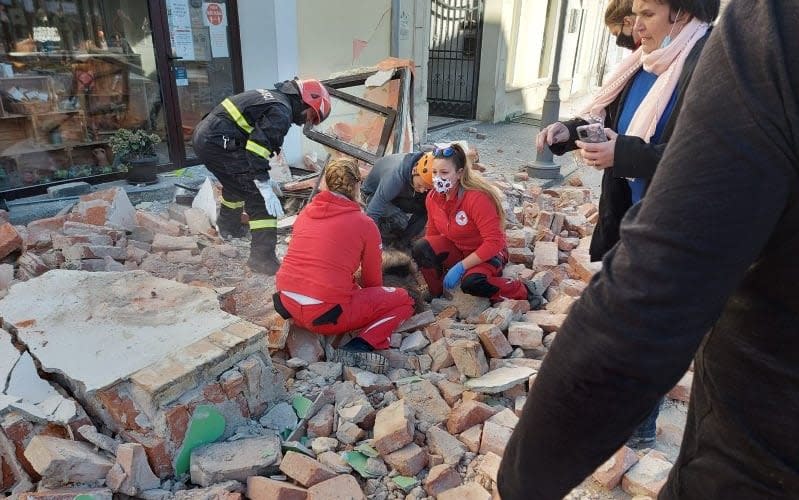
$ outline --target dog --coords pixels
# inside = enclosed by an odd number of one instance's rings
[[[414,313],[417,314],[423,312],[425,303],[418,276],[418,269],[412,258],[408,253],[394,248],[384,247],[382,254],[382,261],[381,266],[383,278],[383,286],[388,287],[401,288],[406,290],[414,302]],[[360,268],[356,273],[355,278],[360,283]]]

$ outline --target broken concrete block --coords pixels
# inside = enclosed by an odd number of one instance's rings
[[[329,437],[333,431],[333,425],[335,414],[335,410],[333,404],[326,404],[312,417],[308,420],[307,427],[307,434],[309,438],[318,437]]]
[[[460,405],[453,409],[447,422],[447,430],[452,434],[458,434],[469,428],[482,423],[496,413],[494,409],[483,403],[472,400],[467,401],[463,401]]]
[[[114,463],[110,460],[94,451],[91,446],[85,443],[41,435],[33,437],[24,452],[24,456],[33,467],[42,477],[42,484],[46,487],[55,487],[73,483],[92,483],[105,478],[108,472]]]
[[[413,441],[415,427],[414,423],[413,410],[404,400],[400,400],[393,403],[378,412],[376,418],[374,428],[374,437],[373,446],[384,456],[405,446]]]
[[[423,349],[430,343],[424,335],[421,330],[418,330],[405,337],[402,341],[400,348],[400,352],[414,352],[419,351]]]
[[[366,394],[374,392],[384,392],[393,389],[393,383],[385,375],[379,374],[353,367],[344,367],[343,372],[344,380],[351,381],[363,389]]]
[[[536,323],[522,322],[512,322],[509,327],[508,332],[508,340],[511,345],[520,347],[523,349],[532,349],[542,346],[543,331]]]
[[[479,316],[480,313],[490,307],[490,302],[487,298],[479,297],[465,293],[458,287],[452,291],[452,305],[456,308],[458,316],[462,319]]]
[[[303,486],[307,488],[337,476],[336,472],[316,460],[299,453],[289,451],[280,463],[280,471]]]
[[[618,486],[624,474],[634,465],[639,461],[638,457],[634,450],[625,446],[619,450],[593,473],[592,478],[607,490],[611,490]]]
[[[436,424],[444,421],[448,418],[451,408],[441,396],[438,389],[427,379],[404,384],[398,386],[397,395],[409,405],[413,409],[417,421],[426,422],[430,424]]]
[[[535,259],[533,251],[527,247],[516,247],[518,248],[509,247],[508,250],[509,262],[516,264],[521,264],[532,265]]]
[[[212,444],[197,448],[192,452],[190,469],[192,482],[205,487],[221,482],[232,480],[244,482],[251,476],[266,475],[276,473],[281,462],[281,450],[280,439],[275,435],[266,436]]]
[[[453,465],[457,465],[467,450],[466,446],[448,432],[436,426],[431,426],[427,432],[427,442],[431,453],[442,456],[445,464]]]
[[[482,458],[476,470],[480,474],[491,480],[495,483],[497,482],[497,477],[501,461],[501,457],[492,452],[487,452]]]
[[[324,358],[324,351],[321,345],[319,336],[292,323],[286,344],[287,348],[291,357],[301,358],[311,363],[319,361]]]
[[[455,364],[460,372],[467,377],[480,377],[488,371],[488,364],[482,348],[478,342],[467,340],[456,340],[451,345],[450,351],[454,360]]]
[[[170,236],[165,234],[157,233],[154,237],[152,244],[152,252],[171,252],[185,250],[190,251],[195,253],[198,252],[197,240],[191,236]]]
[[[355,424],[361,424],[367,421],[371,421],[375,411],[368,399],[365,397],[360,397],[345,402],[340,405],[337,412],[343,422],[349,422]]]
[[[116,456],[116,463],[114,468],[121,468],[122,476],[117,476],[112,480],[111,472],[106,476],[107,484],[113,491],[130,496],[135,496],[146,490],[154,489],[160,487],[160,479],[154,475],[149,465],[144,447],[136,443],[125,443],[118,446]]]
[[[308,490],[308,500],[338,500],[342,499],[355,500],[367,500],[354,477],[350,475],[340,475],[334,478],[315,485]]]
[[[241,494],[244,490],[242,483],[235,481],[226,481],[228,482],[219,483],[207,488],[201,488],[181,490],[177,491],[174,495],[174,500],[242,500]]]
[[[402,475],[410,476],[414,476],[427,466],[428,462],[428,455],[426,451],[414,443],[411,443],[398,450],[388,454],[383,457],[386,463]]]
[[[357,425],[353,423],[345,421],[341,421],[336,432],[336,438],[341,442],[345,444],[353,444],[359,441],[363,438],[365,431]]]
[[[527,381],[531,375],[536,371],[526,367],[502,367],[491,371],[480,377],[467,380],[464,385],[468,389],[478,392],[489,394],[495,394],[503,392]]]
[[[7,222],[0,224],[0,259],[4,258],[15,251],[22,250],[23,246],[23,239],[13,225]]]
[[[285,402],[280,402],[271,408],[259,421],[261,425],[269,429],[275,430],[279,433],[286,429],[295,429],[298,423],[298,417],[291,405]]]
[[[308,494],[305,489],[293,485],[284,481],[278,481],[263,477],[253,476],[247,479],[247,497],[252,500],[305,500]]]
[[[337,449],[339,442],[335,438],[323,437],[318,437],[313,439],[311,443],[311,449],[316,455],[320,455],[327,451],[334,451]]]
[[[80,201],[76,210],[80,213],[80,205],[103,200],[107,207],[104,212],[102,219],[92,223],[96,225],[118,228],[129,231],[134,229],[137,224],[137,213],[130,201],[125,190],[119,187],[113,187],[113,188],[84,195],[80,197]]]
[[[493,325],[477,325],[477,334],[486,352],[490,358],[503,358],[511,353],[513,349],[505,336],[500,329]]]
[[[653,497],[657,497],[659,492],[665,483],[672,467],[672,465],[661,452],[653,450],[644,456],[624,474],[622,481],[622,489],[630,495],[647,495]]]
[[[209,235],[213,234],[212,227],[206,214],[202,210],[194,208],[189,208],[183,212],[186,222],[186,224],[191,234],[196,234]]]
[[[404,332],[423,328],[432,323],[436,320],[435,316],[432,311],[429,310],[413,316],[404,322],[397,328],[396,332]]]
[[[318,362],[311,362],[308,367],[308,370],[314,374],[323,378],[328,381],[333,381],[342,377],[342,363],[336,362],[325,362],[322,361]]]
[[[450,465],[442,464],[431,468],[423,483],[425,492],[430,496],[435,497],[448,490],[461,486],[462,482],[460,474]]]
[[[457,487],[440,493],[437,498],[439,500],[491,500],[491,494],[486,491],[483,487],[473,482],[469,482]]]
[[[329,467],[337,473],[340,474],[348,474],[352,472],[352,467],[346,462],[342,456],[332,451],[327,451],[318,455],[317,458],[321,463]]]

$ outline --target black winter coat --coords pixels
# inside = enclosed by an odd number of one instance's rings
[[[703,47],[710,33],[696,43],[686,60],[676,88],[677,100],[664,128],[658,144],[645,143],[640,137],[619,135],[616,141],[614,153],[615,165],[604,170],[599,205],[599,218],[593,233],[590,249],[591,261],[598,261],[619,241],[619,226],[623,217],[632,204],[632,197],[627,178],[642,178],[648,180],[652,178],[668,141],[672,134],[683,104],[685,91],[690,81]],[[632,83],[632,78],[613,103],[608,106],[604,126],[617,131],[619,117]],[[561,155],[577,148],[574,143],[577,139],[576,128],[588,122],[578,118],[564,122],[571,136],[567,142],[554,144],[550,148],[554,154]]]
[[[522,415],[505,450],[498,478],[502,500],[561,499],[622,445],[662,396],[678,381],[694,358],[693,386],[681,452],[659,496],[660,500],[795,499],[799,497],[799,226],[799,42],[799,3],[794,0],[748,0],[730,2],[709,40],[696,69],[696,78],[686,91],[684,110],[645,198],[630,210],[621,225],[621,240],[603,260],[603,267],[570,311],[548,353],[530,391]]]

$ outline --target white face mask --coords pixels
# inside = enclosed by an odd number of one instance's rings
[[[436,192],[442,194],[446,194],[451,189],[453,184],[450,179],[443,178],[439,176],[433,176],[433,186]]]

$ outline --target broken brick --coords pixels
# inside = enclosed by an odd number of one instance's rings
[[[374,437],[373,446],[384,456],[405,446],[413,441],[414,435],[414,422],[413,411],[405,401],[401,400],[395,402],[378,412],[376,418],[374,428]]]
[[[428,455],[426,451],[415,443],[411,443],[398,450],[383,456],[385,462],[402,475],[409,476],[414,476],[428,465]]]
[[[477,325],[477,333],[484,348],[486,353],[492,358],[503,358],[513,351],[512,347],[505,336],[500,329],[493,325]]]
[[[0,259],[4,258],[14,252],[14,251],[21,250],[23,246],[23,239],[11,223],[4,223],[0,225]]]
[[[352,475],[344,474],[320,483],[308,489],[308,500],[337,500],[341,499],[354,500],[367,500],[358,483]]]
[[[309,494],[305,489],[298,487],[284,481],[278,481],[263,477],[257,476],[252,476],[247,479],[247,497],[253,500],[305,500]]]
[[[482,431],[482,424],[478,424],[462,432],[458,437],[461,442],[466,445],[470,452],[474,453],[478,453],[480,446]]]
[[[522,322],[512,322],[508,329],[508,340],[511,345],[520,347],[523,349],[533,349],[541,346],[543,338],[543,330],[536,323]],[[529,318],[529,313],[527,313]]]
[[[460,475],[451,465],[441,464],[433,467],[429,470],[428,474],[423,483],[425,492],[430,496],[436,497],[445,491],[461,486],[462,482]]]
[[[335,414],[335,410],[333,404],[326,404],[312,417],[307,421],[307,434],[309,438],[318,437],[329,437],[332,433]]]
[[[459,406],[453,409],[447,422],[447,428],[450,434],[458,434],[469,428],[482,423],[496,413],[494,409],[483,403],[472,400],[468,401],[464,400]]]
[[[457,487],[440,493],[437,498],[439,500],[491,500],[492,496],[480,485],[474,482],[469,482]]]
[[[302,486],[307,488],[337,476],[336,472],[323,464],[303,454],[292,451],[288,451],[284,457],[280,464],[280,470],[292,479],[296,481]]]
[[[105,478],[114,463],[98,453],[87,443],[41,435],[33,436],[25,451],[25,456],[34,468],[42,477],[42,484],[46,487],[53,487],[65,485],[71,483],[91,483]]]
[[[594,471],[592,478],[607,490],[611,490],[618,486],[624,474],[639,460],[635,451],[628,447],[624,446],[603,464]]]
[[[467,340],[456,340],[451,345],[450,351],[457,367],[462,374],[468,377],[478,377],[484,374],[488,371],[488,364],[482,348],[478,342]]]

